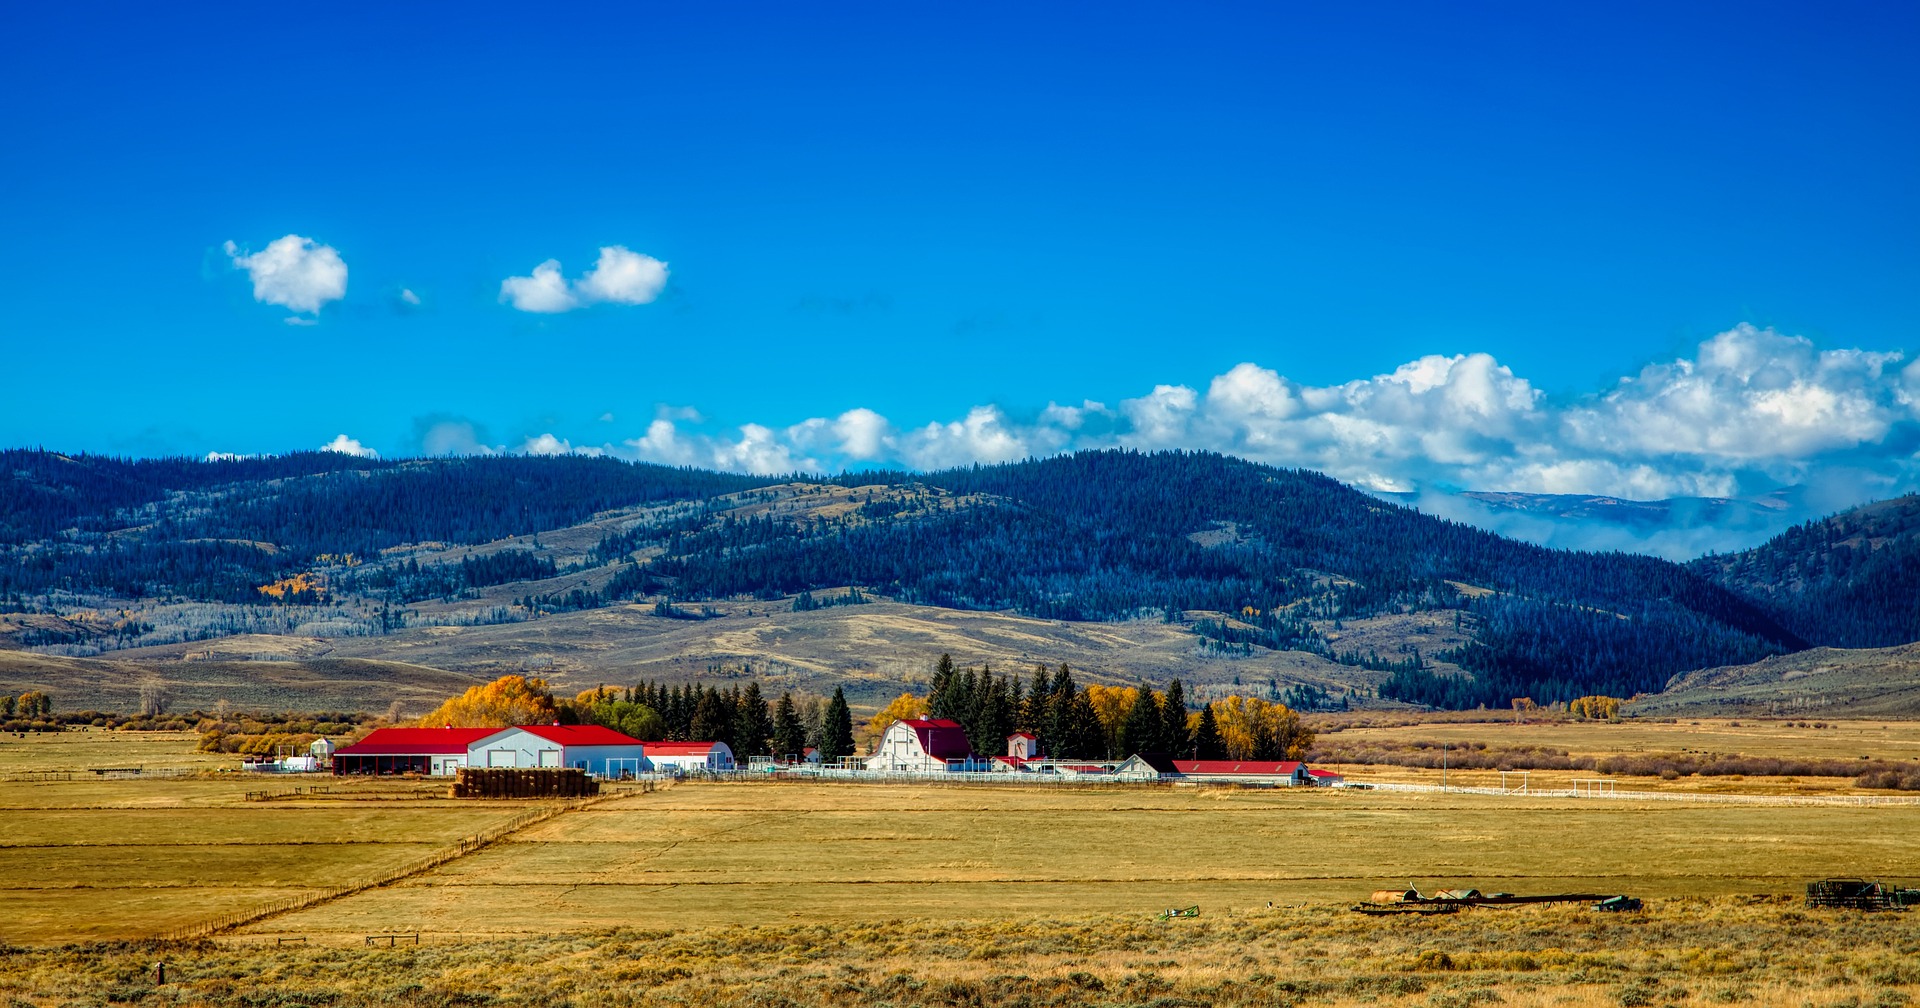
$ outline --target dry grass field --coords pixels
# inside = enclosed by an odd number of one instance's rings
[[[1428,721],[1384,727],[1350,727],[1324,737],[1329,741],[1370,739],[1464,743],[1478,742],[1491,746],[1546,746],[1582,755],[1683,751],[1733,755],[1852,759],[1864,757],[1903,761],[1920,760],[1920,722],[1871,720],[1818,720],[1824,727],[1811,727],[1817,720],[1809,718],[1803,728],[1798,721],[1727,718],[1627,719],[1617,722],[1562,720],[1519,721],[1493,720],[1480,722]],[[1415,715],[1374,714],[1379,721],[1415,720]]]
[[[684,784],[568,812],[431,871],[190,944],[144,944],[142,936],[397,867],[520,812],[527,804],[455,801],[427,782],[352,782],[301,797],[247,803],[244,791],[314,782],[212,773],[179,779],[0,781],[0,1002],[9,1008],[126,1003],[180,1005],[1001,1005],[1696,1005],[1737,1003],[1891,1008],[1920,993],[1920,915],[1805,911],[1796,900],[1806,880],[1833,874],[1920,877],[1920,806],[1766,806],[1375,791],[1184,788],[1054,789],[801,783]],[[1524,892],[1624,892],[1648,898],[1646,913],[1610,916],[1577,905],[1473,911],[1446,918],[1367,918],[1344,909],[1376,887],[1410,885]],[[28,739],[0,752],[0,776],[134,751],[83,736]],[[420,947],[368,948],[364,936],[419,931]],[[1155,922],[1157,909],[1200,905],[1199,920]],[[167,986],[152,983],[156,959],[171,963]],[[176,748],[187,741],[148,738],[129,745]]]
[[[192,733],[118,733],[92,731],[0,738],[0,943],[24,944],[147,937],[181,925],[328,888],[415,860],[512,816],[519,809],[451,804],[442,787],[414,782],[357,782],[269,777],[236,772],[237,758],[196,753]],[[89,768],[137,767],[202,771],[191,776],[116,778],[94,775]],[[330,792],[294,800],[246,801],[249,790],[286,790],[332,784]]]
[[[439,1008],[505,1006],[780,1008],[898,1006],[1151,1006],[1155,1008],[1388,1005],[1427,1008],[1510,1005],[1520,1008],[1747,1005],[1805,1008],[1900,1008],[1920,992],[1920,932],[1909,915],[1804,910],[1785,897],[1655,899],[1642,914],[1610,915],[1570,906],[1482,910],[1443,918],[1370,918],[1328,903],[1204,911],[1200,919],[1161,923],[1140,912],[1047,914],[1015,904],[993,919],[958,921],[874,912],[860,921],[771,920],[733,927],[688,920],[663,929],[630,927],[493,938],[427,937],[422,945],[387,948],[355,943],[286,945],[243,939],[170,946],[139,943],[0,950],[0,995],[11,1008],[113,1004]],[[167,963],[167,984],[155,983],[155,962]]]
[[[148,770],[206,770],[237,769],[238,761],[234,756],[197,752],[200,736],[194,732],[122,732],[88,729],[54,733],[0,734],[0,778],[61,771],[86,771],[109,768],[140,768]]]

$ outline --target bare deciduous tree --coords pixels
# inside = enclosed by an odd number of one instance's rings
[[[149,676],[140,683],[139,690],[139,713],[143,716],[155,716],[165,714],[172,698],[161,679],[156,676]]]

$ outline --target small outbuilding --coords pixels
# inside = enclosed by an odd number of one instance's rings
[[[656,771],[675,773],[707,771],[730,771],[736,768],[733,754],[727,743],[715,741],[651,741],[642,743],[647,759]]]
[[[336,776],[361,775],[384,775],[413,773],[435,776],[451,776],[468,763],[469,745],[501,730],[496,728],[448,728],[378,728],[359,741],[333,751],[332,770]]]
[[[1286,786],[1304,786],[1310,782],[1309,772],[1304,763],[1296,761],[1178,760],[1174,764],[1182,780],[1193,782],[1213,781],[1243,783],[1256,783]]]
[[[1115,767],[1113,773],[1116,778],[1131,781],[1155,781],[1179,776],[1179,772],[1173,759],[1165,753],[1137,753]]]

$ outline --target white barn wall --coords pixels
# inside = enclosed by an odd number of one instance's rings
[[[630,768],[636,764],[616,763],[613,772],[609,772],[609,761],[634,760],[641,773],[651,769],[642,745],[567,745],[544,738],[520,728],[509,728],[475,742],[469,747],[466,765],[483,768],[490,767],[533,768],[539,767],[578,768],[598,776],[615,776],[622,767]]]

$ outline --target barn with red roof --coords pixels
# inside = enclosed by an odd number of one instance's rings
[[[469,748],[472,743],[499,731],[495,728],[449,728],[378,728],[359,741],[336,750],[331,758],[334,775],[376,775],[414,773],[447,777],[468,764]]]
[[[912,773],[983,771],[990,769],[989,760],[975,756],[963,727],[957,721],[922,717],[897,720],[886,729],[865,766],[870,771]]]

